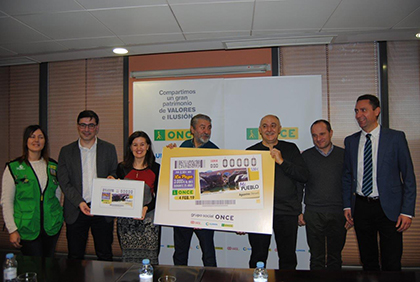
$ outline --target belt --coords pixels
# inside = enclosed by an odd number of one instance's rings
[[[356,198],[360,199],[369,203],[379,202],[379,198],[378,196],[376,197],[369,197],[360,195],[356,193]]]

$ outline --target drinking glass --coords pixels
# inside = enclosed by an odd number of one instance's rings
[[[37,273],[33,272],[28,272],[21,274],[17,277],[17,281],[20,282],[37,282]]]

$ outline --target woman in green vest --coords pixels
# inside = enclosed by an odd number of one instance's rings
[[[25,129],[23,137],[23,152],[22,156],[6,164],[2,182],[2,201],[4,221],[8,230],[11,244],[15,247],[21,249],[22,254],[36,256],[53,257],[56,245],[63,222],[63,210],[60,204],[61,191],[58,186],[57,175],[57,162],[49,158],[48,137],[39,125],[30,125]]]

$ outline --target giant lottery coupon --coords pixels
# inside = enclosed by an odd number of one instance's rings
[[[171,159],[170,190],[170,210],[193,210],[197,211],[202,210],[222,209],[227,210],[238,209],[263,209],[263,199],[264,195],[263,190],[261,155],[224,155],[220,156],[186,157]]]
[[[173,226],[178,226],[240,232],[247,232],[267,234],[272,234],[274,179],[274,161],[271,157],[269,151],[228,150],[188,148],[163,148],[162,159],[159,181],[154,224]]]

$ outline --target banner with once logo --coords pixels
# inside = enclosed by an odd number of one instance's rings
[[[159,212],[155,214],[155,224],[211,229],[215,230],[271,234],[272,230],[274,179],[274,163],[268,151],[252,151],[176,148],[172,149],[164,148],[159,181],[159,187],[156,206]]]

